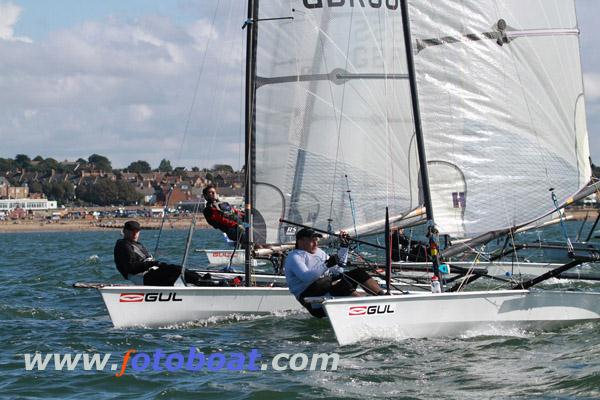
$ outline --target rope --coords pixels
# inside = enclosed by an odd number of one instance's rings
[[[571,254],[574,252],[574,249],[567,232],[566,227],[563,220],[564,215],[561,209],[559,208],[557,198],[553,188],[550,189],[550,190],[552,194],[551,194],[553,202],[557,211],[559,215],[559,219],[561,227],[563,234],[564,235],[567,242],[568,253]]]
[[[352,199],[348,176],[349,175],[345,174],[345,177],[347,185],[347,191],[350,205],[352,218],[353,222],[354,232],[355,237],[358,238],[358,234],[356,224],[356,215],[354,203],[353,199]]]
[[[160,227],[159,230],[157,240],[155,245],[154,256],[157,259],[158,255],[159,244],[165,221],[168,209],[168,205],[173,191],[173,187],[172,185],[168,193],[165,201],[165,205],[163,209],[163,214]]]

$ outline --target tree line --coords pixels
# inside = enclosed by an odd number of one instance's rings
[[[128,205],[135,204],[141,201],[143,196],[135,190],[134,186],[130,183],[119,179],[115,180],[100,177],[91,185],[74,185],[71,180],[51,180],[47,179],[53,172],[61,174],[77,175],[79,171],[102,171],[107,173],[111,172],[118,175],[122,172],[139,173],[164,172],[173,175],[182,175],[186,172],[184,167],[173,168],[170,161],[166,159],[162,159],[157,168],[153,169],[147,161],[141,160],[133,161],[125,169],[113,169],[111,161],[107,157],[97,154],[92,154],[86,159],[80,158],[73,162],[60,162],[53,158],[44,158],[39,155],[32,159],[24,154],[18,154],[13,158],[0,158],[0,176],[5,176],[12,186],[21,186],[20,175],[16,174],[17,170],[40,173],[38,179],[27,183],[30,193],[42,193],[50,200],[54,200],[61,204],[75,204],[79,205],[94,204],[103,206],[110,205]],[[200,172],[205,172],[208,179],[212,179],[211,171],[235,172],[230,165],[222,164],[215,164],[211,170],[204,168],[193,167],[191,171]]]
[[[153,169],[147,161],[139,160],[131,162],[126,168],[120,169],[113,169],[112,163],[107,157],[97,154],[90,155],[87,159],[79,158],[74,162],[60,162],[51,157],[45,158],[39,155],[32,159],[27,154],[18,154],[13,158],[0,158],[0,172],[7,172],[14,171],[18,169],[42,173],[49,173],[53,170],[59,173],[72,173],[78,170],[92,170],[108,172],[126,172],[137,173],[166,172],[168,173],[186,171],[184,167],[177,167],[173,168],[170,161],[163,158],[160,162],[157,168]],[[221,171],[234,173],[234,169],[230,165],[224,164],[215,164],[211,169],[194,167],[191,170],[196,172]]]

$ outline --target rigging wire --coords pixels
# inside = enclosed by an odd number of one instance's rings
[[[198,95],[201,79],[202,78],[206,61],[208,49],[213,35],[209,33],[206,44],[204,50],[200,67],[194,88],[194,90],[191,104],[187,114],[185,125],[181,142],[177,158],[177,163],[180,162],[186,138],[189,131],[189,128]],[[211,20],[211,28],[214,27],[220,4],[220,0],[218,0]]]
[[[193,97],[188,111],[183,133],[175,165],[177,166],[180,162],[185,142],[189,129],[199,90],[201,79],[202,78],[208,49],[212,36],[209,34],[202,58],[202,60],[194,88]],[[171,186],[169,193],[165,200],[165,207],[155,247],[155,258],[158,254],[159,246],[161,235],[163,230],[169,203],[174,188]],[[213,27],[215,22],[220,3],[220,0],[218,0],[211,21],[211,27]],[[194,217],[191,223],[195,224]],[[183,275],[183,268],[182,273]]]
[[[334,113],[334,115],[337,127],[337,140],[336,151],[333,174],[333,180],[330,205],[329,220],[332,220],[334,196],[337,177],[337,171],[341,146],[341,136],[345,101],[346,85],[343,85],[342,90],[341,102],[339,120],[335,111],[336,110],[333,93],[332,83],[330,79],[328,82]],[[349,55],[350,47],[350,39],[352,31],[354,12],[354,8],[352,8],[350,14],[350,22],[348,32],[345,57],[345,70],[348,70]],[[356,232],[356,224],[354,220],[355,232]],[[346,181],[348,180],[347,175],[346,175]],[[328,70],[327,66],[325,70]],[[354,213],[352,218],[354,219]]]
[[[154,257],[157,258],[158,256],[159,245],[166,217],[168,210],[168,206],[171,196],[173,192],[173,186],[171,186],[165,200],[165,205],[163,209],[163,214],[161,219],[161,223],[157,237],[157,238],[154,251]]]
[[[356,220],[356,216],[354,203],[353,199],[351,195],[351,191],[349,182],[347,174],[345,174],[345,177],[347,186],[347,190],[352,217],[355,237],[358,238],[359,236],[357,231]]]

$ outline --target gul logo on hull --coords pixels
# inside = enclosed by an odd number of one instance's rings
[[[232,254],[232,252],[212,252],[212,256],[215,257],[223,257],[230,258]],[[237,254],[235,255],[239,256],[239,254]]]
[[[355,306],[349,307],[348,314],[350,316],[368,315],[381,314],[390,314],[395,312],[395,308],[393,304],[388,304],[384,305],[360,306]]]
[[[121,294],[120,295],[119,302],[142,302],[145,296],[141,293],[123,293]]]
[[[177,297],[177,292],[162,293],[164,292],[150,292],[145,294],[141,293],[121,293],[119,298],[119,302],[129,303],[136,302],[170,302],[168,301],[177,302],[182,301],[182,299]]]

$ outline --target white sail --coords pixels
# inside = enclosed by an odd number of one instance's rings
[[[332,2],[315,0],[277,1],[260,1],[258,29],[254,197],[253,207],[261,216],[255,219],[256,242],[273,243],[293,241],[295,228],[280,225],[279,217],[327,230],[330,221],[333,230],[365,226],[372,231],[383,228],[384,207],[389,206],[392,218],[418,207],[418,161],[414,143],[409,91],[399,8],[385,5],[379,8],[352,2]],[[293,19],[265,20],[292,16]]]
[[[577,25],[574,2],[570,0],[449,0],[445,1],[410,1],[410,15],[412,35],[415,46],[415,64],[432,197],[434,217],[440,232],[457,237],[472,237],[485,232],[511,227],[533,220],[553,208],[549,188],[554,188],[560,204],[581,189],[591,178]]]

